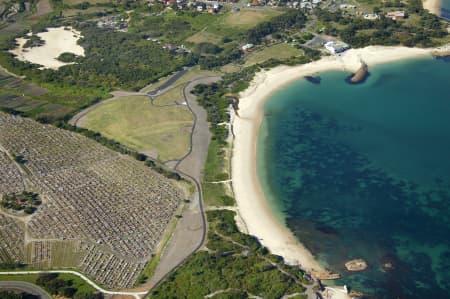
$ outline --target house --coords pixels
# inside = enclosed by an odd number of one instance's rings
[[[166,6],[171,6],[176,3],[176,0],[165,0],[164,2]]]
[[[398,20],[405,19],[407,17],[407,13],[406,15],[405,11],[391,11],[386,14],[387,17],[392,19],[394,20]]]
[[[205,9],[206,8],[206,4],[204,3],[199,3],[197,6],[197,11],[199,12],[203,12]]]
[[[326,43],[325,43],[324,47],[331,53],[334,55],[337,54],[344,52],[350,48],[351,47],[347,44],[341,41],[330,41]]]
[[[246,44],[240,48],[244,51],[247,51],[252,48],[254,47],[254,45],[249,43],[250,44]]]
[[[302,1],[300,4],[300,8],[303,9],[311,9],[313,8],[311,3],[306,1]]]
[[[376,20],[380,18],[381,17],[377,14],[372,13],[370,14],[364,14],[363,17],[364,19],[369,20]]]
[[[345,4],[341,4],[340,3],[339,8],[344,9],[355,9],[356,7],[355,5]]]

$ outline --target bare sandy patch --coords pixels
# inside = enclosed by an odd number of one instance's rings
[[[80,32],[70,27],[60,27],[58,28],[47,28],[47,32],[42,32],[35,34],[39,37],[46,43],[41,46],[29,48],[24,48],[25,43],[27,42],[27,38],[17,38],[16,42],[19,46],[9,52],[15,55],[18,60],[25,61],[43,66],[39,69],[57,69],[62,66],[72,64],[74,62],[63,62],[56,59],[63,53],[72,53],[78,56],[83,56],[85,55],[83,47],[77,44],[77,41],[82,37]],[[31,35],[32,33],[27,34]]]

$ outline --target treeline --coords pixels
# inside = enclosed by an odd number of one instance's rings
[[[73,126],[65,122],[60,121],[52,124],[58,127],[67,130],[72,131],[94,140],[106,147],[119,153],[128,155],[132,157],[138,161],[145,162],[145,165],[149,167],[153,170],[157,172],[170,179],[173,179],[179,181],[183,179],[178,173],[162,165],[162,164],[151,159],[146,154],[140,153],[125,146],[118,142],[111,139],[105,137],[99,133],[83,128]]]
[[[67,119],[54,121],[55,122],[49,122],[49,119],[45,118],[39,118],[35,120],[44,124],[51,124],[59,128],[71,131],[77,133],[94,140],[104,146],[119,153],[123,154],[128,155],[139,161],[144,162],[149,167],[153,170],[157,172],[170,179],[173,179],[178,181],[183,179],[179,174],[157,162],[151,159],[147,155],[140,153],[125,146],[118,142],[103,136],[99,133],[87,129],[74,126],[67,123]],[[9,108],[0,107],[0,111],[19,116],[27,117],[26,113]]]

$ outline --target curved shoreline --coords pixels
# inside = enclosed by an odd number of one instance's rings
[[[239,105],[239,117],[234,118],[233,127],[235,137],[233,147],[232,170],[233,187],[240,217],[244,220],[248,233],[257,237],[263,245],[269,248],[272,253],[282,256],[287,263],[300,265],[314,277],[320,279],[329,278],[330,273],[321,266],[312,253],[305,248],[285,225],[278,220],[265,197],[257,174],[256,157],[257,137],[263,117],[264,104],[274,92],[288,84],[305,76],[325,71],[336,70],[342,70],[354,72],[358,69],[363,61],[369,66],[401,60],[430,56],[434,49],[424,49],[400,47],[388,47],[373,46],[360,49],[351,49],[339,56],[328,56],[312,63],[293,67],[281,66],[270,70],[257,73],[249,88],[241,93]]]

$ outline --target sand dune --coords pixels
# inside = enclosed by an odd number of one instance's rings
[[[84,49],[76,43],[81,37],[81,33],[68,26],[67,31],[63,26],[58,28],[48,28],[46,32],[42,32],[37,34],[41,39],[45,41],[44,45],[38,47],[26,48],[23,47],[28,39],[22,38],[17,38],[18,47],[9,51],[16,56],[16,58],[22,61],[26,61],[43,66],[41,69],[49,68],[54,69],[58,69],[59,67],[74,63],[67,63],[57,60],[60,54],[67,52],[80,56],[84,56]]]

